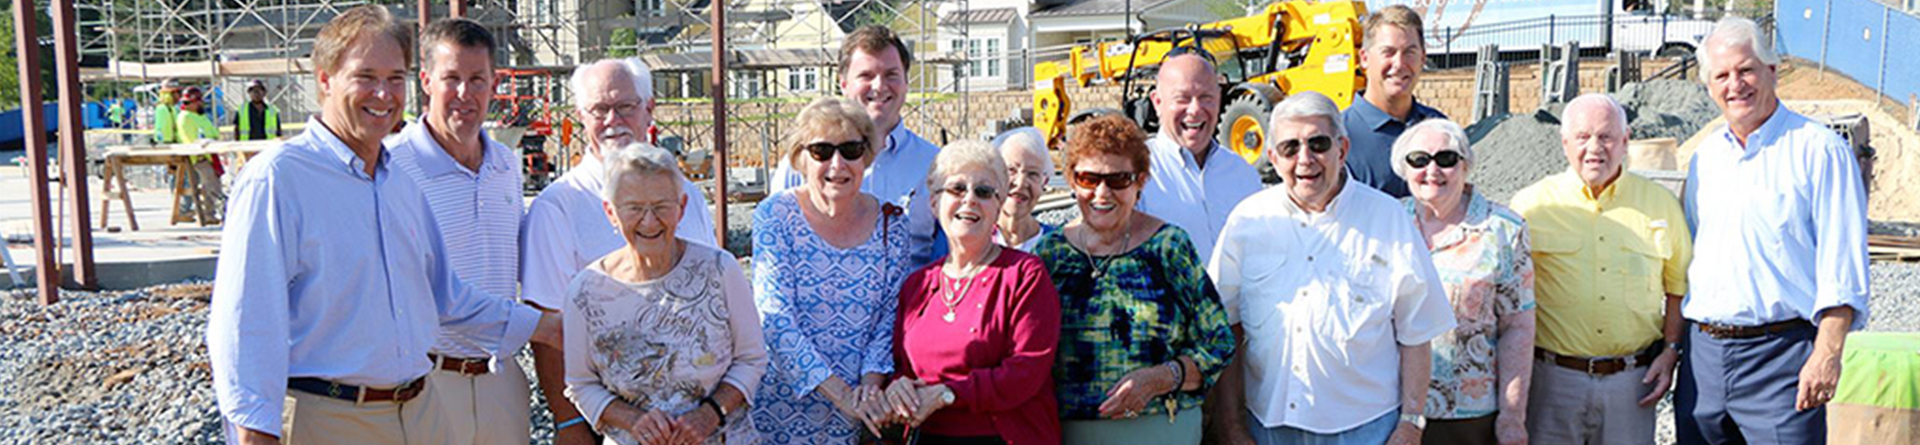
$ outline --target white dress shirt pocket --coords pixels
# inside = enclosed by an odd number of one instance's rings
[[[1328,317],[1324,320],[1327,331],[1351,346],[1357,343],[1372,343],[1391,340],[1392,330],[1389,325],[1391,301],[1394,295],[1393,270],[1380,255],[1369,255],[1361,263],[1352,269],[1351,275],[1327,303]]]
[[[1240,318],[1250,330],[1258,330],[1270,323],[1279,310],[1277,306],[1290,300],[1289,295],[1305,284],[1298,281],[1299,273],[1288,273],[1286,266],[1289,262],[1286,254],[1272,253],[1251,254],[1241,265],[1244,275],[1243,297],[1238,309]]]

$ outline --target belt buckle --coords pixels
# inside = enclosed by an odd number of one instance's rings
[[[1591,376],[1596,376],[1600,374],[1597,371],[1596,367],[1598,363],[1598,359],[1593,358],[1589,358],[1585,360],[1586,366],[1585,372]]]
[[[328,387],[327,391],[329,396],[337,399],[341,397],[341,390],[340,385],[336,382],[329,380],[328,383]]]

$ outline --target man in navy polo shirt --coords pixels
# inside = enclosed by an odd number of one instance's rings
[[[1347,170],[1353,179],[1398,198],[1409,196],[1407,184],[1392,171],[1391,146],[1404,130],[1425,119],[1447,118],[1437,110],[1418,103],[1412,96],[1426,57],[1421,16],[1405,6],[1394,5],[1373,13],[1364,23],[1364,47],[1360,59],[1367,78],[1367,90],[1342,113],[1351,146],[1346,162]]]

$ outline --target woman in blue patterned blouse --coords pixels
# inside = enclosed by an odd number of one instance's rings
[[[859,429],[871,429],[887,417],[879,386],[893,370],[892,337],[900,282],[910,270],[906,220],[897,207],[886,205],[861,190],[863,175],[876,152],[878,138],[869,117],[855,103],[840,99],[820,99],[806,106],[795,119],[796,133],[785,142],[787,161],[804,175],[803,186],[774,193],[760,203],[753,214],[753,285],[771,362],[752,407],[753,420],[768,444],[854,444]]]
[[[1150,165],[1144,133],[1134,123],[1116,115],[1092,119],[1071,129],[1066,148],[1066,168],[1081,215],[1060,230],[1042,236],[1034,252],[1047,266],[1062,301],[1062,330],[1054,374],[1061,413],[1064,444],[1197,444],[1200,440],[1202,398],[1226,365],[1234,347],[1232,334],[1217,294],[1185,231],[1134,209]]]

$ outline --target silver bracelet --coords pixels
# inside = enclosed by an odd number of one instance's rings
[[[1175,383],[1174,387],[1168,394],[1178,393],[1184,385],[1185,376],[1185,372],[1183,364],[1177,358],[1167,363],[1173,372]]]

